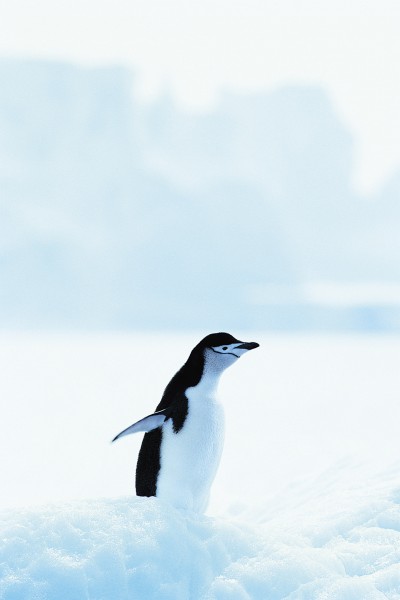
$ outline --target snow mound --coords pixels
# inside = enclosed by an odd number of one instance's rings
[[[35,600],[39,599],[80,600],[88,598],[114,600],[129,598],[151,599],[162,598],[174,600],[205,597],[216,578],[224,573],[226,568],[244,557],[255,556],[257,546],[250,531],[202,516],[184,514],[154,498],[130,498],[126,499],[81,502],[68,505],[49,506],[40,510],[3,514],[1,561],[2,565],[1,598]],[[221,589],[242,589],[233,579]]]
[[[323,499],[317,494],[312,500],[280,507],[275,513],[267,506],[265,514],[251,515],[244,513],[216,518],[181,512],[153,498],[126,498],[90,501],[3,513],[0,556],[1,568],[0,599],[8,600],[241,600],[400,600],[400,491],[370,497],[348,496],[339,504],[334,500],[320,511],[312,510],[312,504],[321,506]]]

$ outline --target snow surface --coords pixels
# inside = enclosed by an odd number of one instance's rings
[[[200,335],[72,335],[68,336],[4,335],[0,339],[0,394],[3,400],[0,442],[2,476],[0,534],[0,600],[118,600],[127,599],[228,600],[400,600],[400,445],[398,432],[400,376],[398,366],[400,338],[365,336],[261,336],[234,331],[241,338],[258,340],[262,346],[225,372],[220,391],[227,418],[227,433],[222,463],[213,486],[209,515],[203,516],[177,511],[156,499],[136,498],[133,494],[133,473],[141,435],[131,436],[114,445],[108,443],[117,432],[155,407],[166,383]]]
[[[243,513],[219,518],[202,516],[177,510],[154,498],[126,498],[85,501],[28,510],[10,511],[3,514],[1,530],[1,571],[0,598],[7,600],[131,600],[135,599],[208,600],[398,600],[400,596],[400,487],[393,488],[393,473],[386,473],[384,479],[391,484],[382,487],[379,477],[360,488],[359,484],[341,488],[336,475],[331,474],[288,491],[286,495],[256,514]]]

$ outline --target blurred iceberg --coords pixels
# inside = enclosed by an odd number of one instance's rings
[[[207,114],[184,114],[166,94],[152,104],[142,104],[135,98],[133,74],[123,68],[82,68],[67,64],[3,59],[0,63],[0,324],[2,328],[195,328],[356,329],[400,330],[400,301],[397,293],[386,303],[384,290],[400,286],[400,174],[393,177],[375,198],[360,198],[352,188],[352,139],[326,92],[316,87],[294,86],[251,96],[224,94],[215,110]],[[349,293],[336,294],[347,286],[375,290],[357,303],[345,301]],[[314,292],[324,285],[324,294]]]

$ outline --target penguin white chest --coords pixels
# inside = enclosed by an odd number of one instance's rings
[[[211,485],[214,479],[221,457],[224,438],[224,416],[223,407],[215,397],[216,381],[206,380],[197,386],[186,389],[186,396],[188,400],[188,413],[182,429],[177,433],[173,432],[172,420],[168,420],[163,427],[160,462],[160,470],[157,482],[157,496],[178,507],[201,512],[207,508]]]

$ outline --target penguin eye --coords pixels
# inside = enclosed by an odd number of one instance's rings
[[[223,350],[227,350],[228,348],[229,347],[225,346],[221,349]]]

